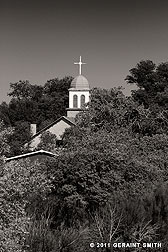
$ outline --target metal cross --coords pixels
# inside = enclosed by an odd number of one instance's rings
[[[80,57],[80,61],[79,62],[75,62],[74,64],[78,64],[79,66],[79,75],[83,74],[82,73],[82,65],[87,63],[83,63],[81,59],[81,55]]]

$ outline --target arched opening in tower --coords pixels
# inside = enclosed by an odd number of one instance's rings
[[[73,97],[73,108],[77,108],[78,106],[78,97],[79,96],[75,95]]]
[[[81,95],[81,108],[83,108],[85,103],[85,95]]]

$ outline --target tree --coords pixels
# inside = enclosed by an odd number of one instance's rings
[[[11,92],[8,93],[8,95],[12,97],[17,99],[18,100],[24,100],[22,99],[28,100],[33,98],[34,99],[39,99],[42,95],[42,90],[43,90],[42,86],[32,85],[28,80],[24,81],[19,80],[21,81],[14,83],[10,83],[10,86]]]
[[[37,149],[42,149],[47,151],[56,152],[57,152],[57,139],[56,135],[49,132],[49,131],[45,131],[47,132],[42,133],[41,137],[40,142],[37,147]]]
[[[9,151],[8,156],[13,156],[21,154],[24,149],[23,143],[24,144],[25,142],[29,142],[31,138],[30,125],[28,122],[22,121],[17,121],[14,125],[12,134],[8,137],[8,143],[10,146],[10,153]]]
[[[4,125],[8,127],[9,125],[10,127],[10,124],[9,111],[8,104],[6,102],[2,102],[0,105],[0,120],[3,121]]]
[[[24,251],[30,246],[26,246],[27,238],[30,232],[29,227],[32,221],[31,215],[28,215],[27,210],[37,197],[44,201],[47,194],[50,190],[50,184],[47,178],[47,172],[43,164],[29,162],[28,160],[19,162],[13,161],[9,163],[5,163],[1,165],[0,180],[0,188],[1,186],[0,195],[1,199],[0,204],[0,232],[1,234],[0,239],[0,243],[1,251],[5,252],[7,251],[11,252],[13,251],[20,252]],[[33,215],[35,213],[30,213]]]
[[[64,149],[57,159],[48,164],[48,170],[55,188],[52,195],[57,208],[59,204],[62,208],[58,210],[56,219],[66,218],[68,225],[72,225],[76,220],[81,221],[86,218],[86,213],[106,204],[107,200],[115,195],[121,195],[118,197],[134,197],[138,195],[142,195],[148,190],[152,190],[154,185],[167,179],[168,175],[166,167],[168,166],[167,151],[167,147],[168,136],[164,133],[147,134],[142,132],[148,127],[142,124],[147,122],[148,117],[146,113],[149,112],[141,106],[140,107],[130,98],[126,98],[119,92],[112,90],[108,92],[96,89],[92,94],[91,98],[91,102],[88,106],[88,110],[78,115],[76,119],[76,125],[67,130],[64,136]],[[135,131],[135,125],[140,126],[139,131]],[[153,117],[150,122],[156,123]],[[143,135],[139,138],[140,133]],[[70,218],[72,215],[74,219]]]
[[[45,116],[45,120],[48,120],[52,118],[54,120],[55,120],[64,115],[66,115],[66,107],[67,109],[69,105],[69,101],[68,90],[73,79],[71,76],[67,76],[62,79],[55,78],[55,79],[48,80],[46,84],[44,86],[44,97],[43,106],[45,102],[45,105],[47,109]]]
[[[49,80],[44,86],[35,85],[31,84],[28,80],[24,81],[20,81],[15,83],[10,84],[11,91],[8,95],[12,97],[11,101],[9,103],[8,109],[8,113],[11,125],[15,124],[18,121],[25,121],[31,123],[36,123],[40,129],[40,124],[47,120],[55,120],[61,116],[66,114],[66,109],[68,106],[68,90],[70,86],[71,82],[73,78],[71,77],[64,77],[62,80],[57,78]]]
[[[0,158],[2,158],[9,153],[10,153],[10,147],[9,142],[8,140],[11,135],[12,135],[13,131],[14,130],[10,127],[6,128],[3,122],[1,120],[0,122]]]
[[[28,80],[24,81],[20,81],[15,83],[10,83],[10,91],[8,95],[12,98],[9,103],[10,104],[2,103],[0,106],[0,119],[3,120],[6,126],[11,126],[15,128],[14,132],[9,141],[11,148],[11,155],[16,155],[22,153],[22,148],[24,143],[29,141],[30,137],[30,132],[29,127],[30,123],[37,123],[37,130],[41,129],[47,124],[52,122],[57,119],[61,116],[66,114],[66,109],[68,106],[68,90],[72,81],[73,77],[65,77],[61,79],[56,78],[49,80],[44,86],[36,85],[31,84]]]
[[[156,109],[155,107],[159,108],[160,109],[167,109],[168,107],[168,62],[162,63],[157,66],[152,61],[148,60],[144,61],[144,60],[139,62],[136,66],[130,70],[130,75],[127,76],[125,80],[129,83],[132,84],[136,84],[139,89],[137,90],[132,91],[132,94],[133,98],[141,104],[145,104],[143,105],[147,108],[149,107],[152,109]]]
[[[57,158],[47,161],[46,166],[42,167],[37,170],[44,174],[40,169],[44,169],[47,176],[47,182],[44,184],[38,174],[33,175],[32,180],[36,177],[39,182],[47,188],[48,185],[52,185],[51,189],[43,200],[37,197],[32,188],[33,195],[27,205],[27,213],[35,213],[30,224],[30,229],[35,231],[28,235],[28,242],[32,251],[49,251],[53,250],[64,251],[88,251],[89,242],[100,240],[99,236],[112,240],[112,238],[120,240],[133,242],[138,241],[145,242],[150,240],[156,238],[156,231],[160,230],[155,225],[151,212],[151,199],[143,203],[147,193],[153,191],[159,183],[164,183],[168,178],[168,160],[167,156],[168,136],[164,131],[156,132],[159,128],[160,122],[156,116],[157,114],[141,106],[130,97],[124,97],[121,90],[115,89],[108,90],[94,89],[91,94],[91,103],[87,104],[89,109],[77,115],[76,121],[76,125],[67,130],[64,136],[64,147]],[[55,147],[55,141],[48,142],[48,138],[53,136],[46,134],[42,140],[42,147]],[[77,242],[82,240],[86,241],[84,246],[83,242],[81,250],[77,247]],[[149,128],[153,134],[149,134]],[[36,183],[32,186],[36,189]],[[157,202],[163,202],[162,198]],[[85,228],[87,232],[82,233]],[[112,204],[110,209],[108,204]],[[164,209],[164,203],[161,208]]]

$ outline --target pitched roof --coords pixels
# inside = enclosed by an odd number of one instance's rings
[[[74,118],[63,116],[54,121],[50,124],[39,131],[34,135],[32,136],[31,140],[35,138],[37,136],[45,131],[57,123],[62,120],[66,122],[68,124],[72,126],[76,125],[75,122]]]
[[[59,154],[55,154],[51,152],[43,150],[37,150],[39,151],[35,151],[19,155],[8,158],[5,159],[6,162],[13,161],[11,160],[16,160],[24,158],[26,158],[38,155],[44,155],[52,157],[57,157],[58,155]]]

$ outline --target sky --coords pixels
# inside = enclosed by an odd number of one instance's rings
[[[168,1],[164,0],[91,0],[44,0],[0,0],[0,103],[3,101],[9,101],[7,94],[10,90],[10,83],[14,83],[20,80],[29,80],[31,84],[44,85],[47,80],[58,77],[62,78],[65,76],[70,75],[74,77],[78,75],[78,67],[73,63],[78,61],[80,55],[87,64],[83,66],[82,73],[88,80],[91,87],[95,87],[110,88],[119,86],[123,86],[125,94],[129,94],[134,87],[127,84],[124,80],[129,73],[130,69],[136,66],[139,61],[148,59],[152,60],[157,64],[168,61],[168,30],[167,26],[168,22]]]

